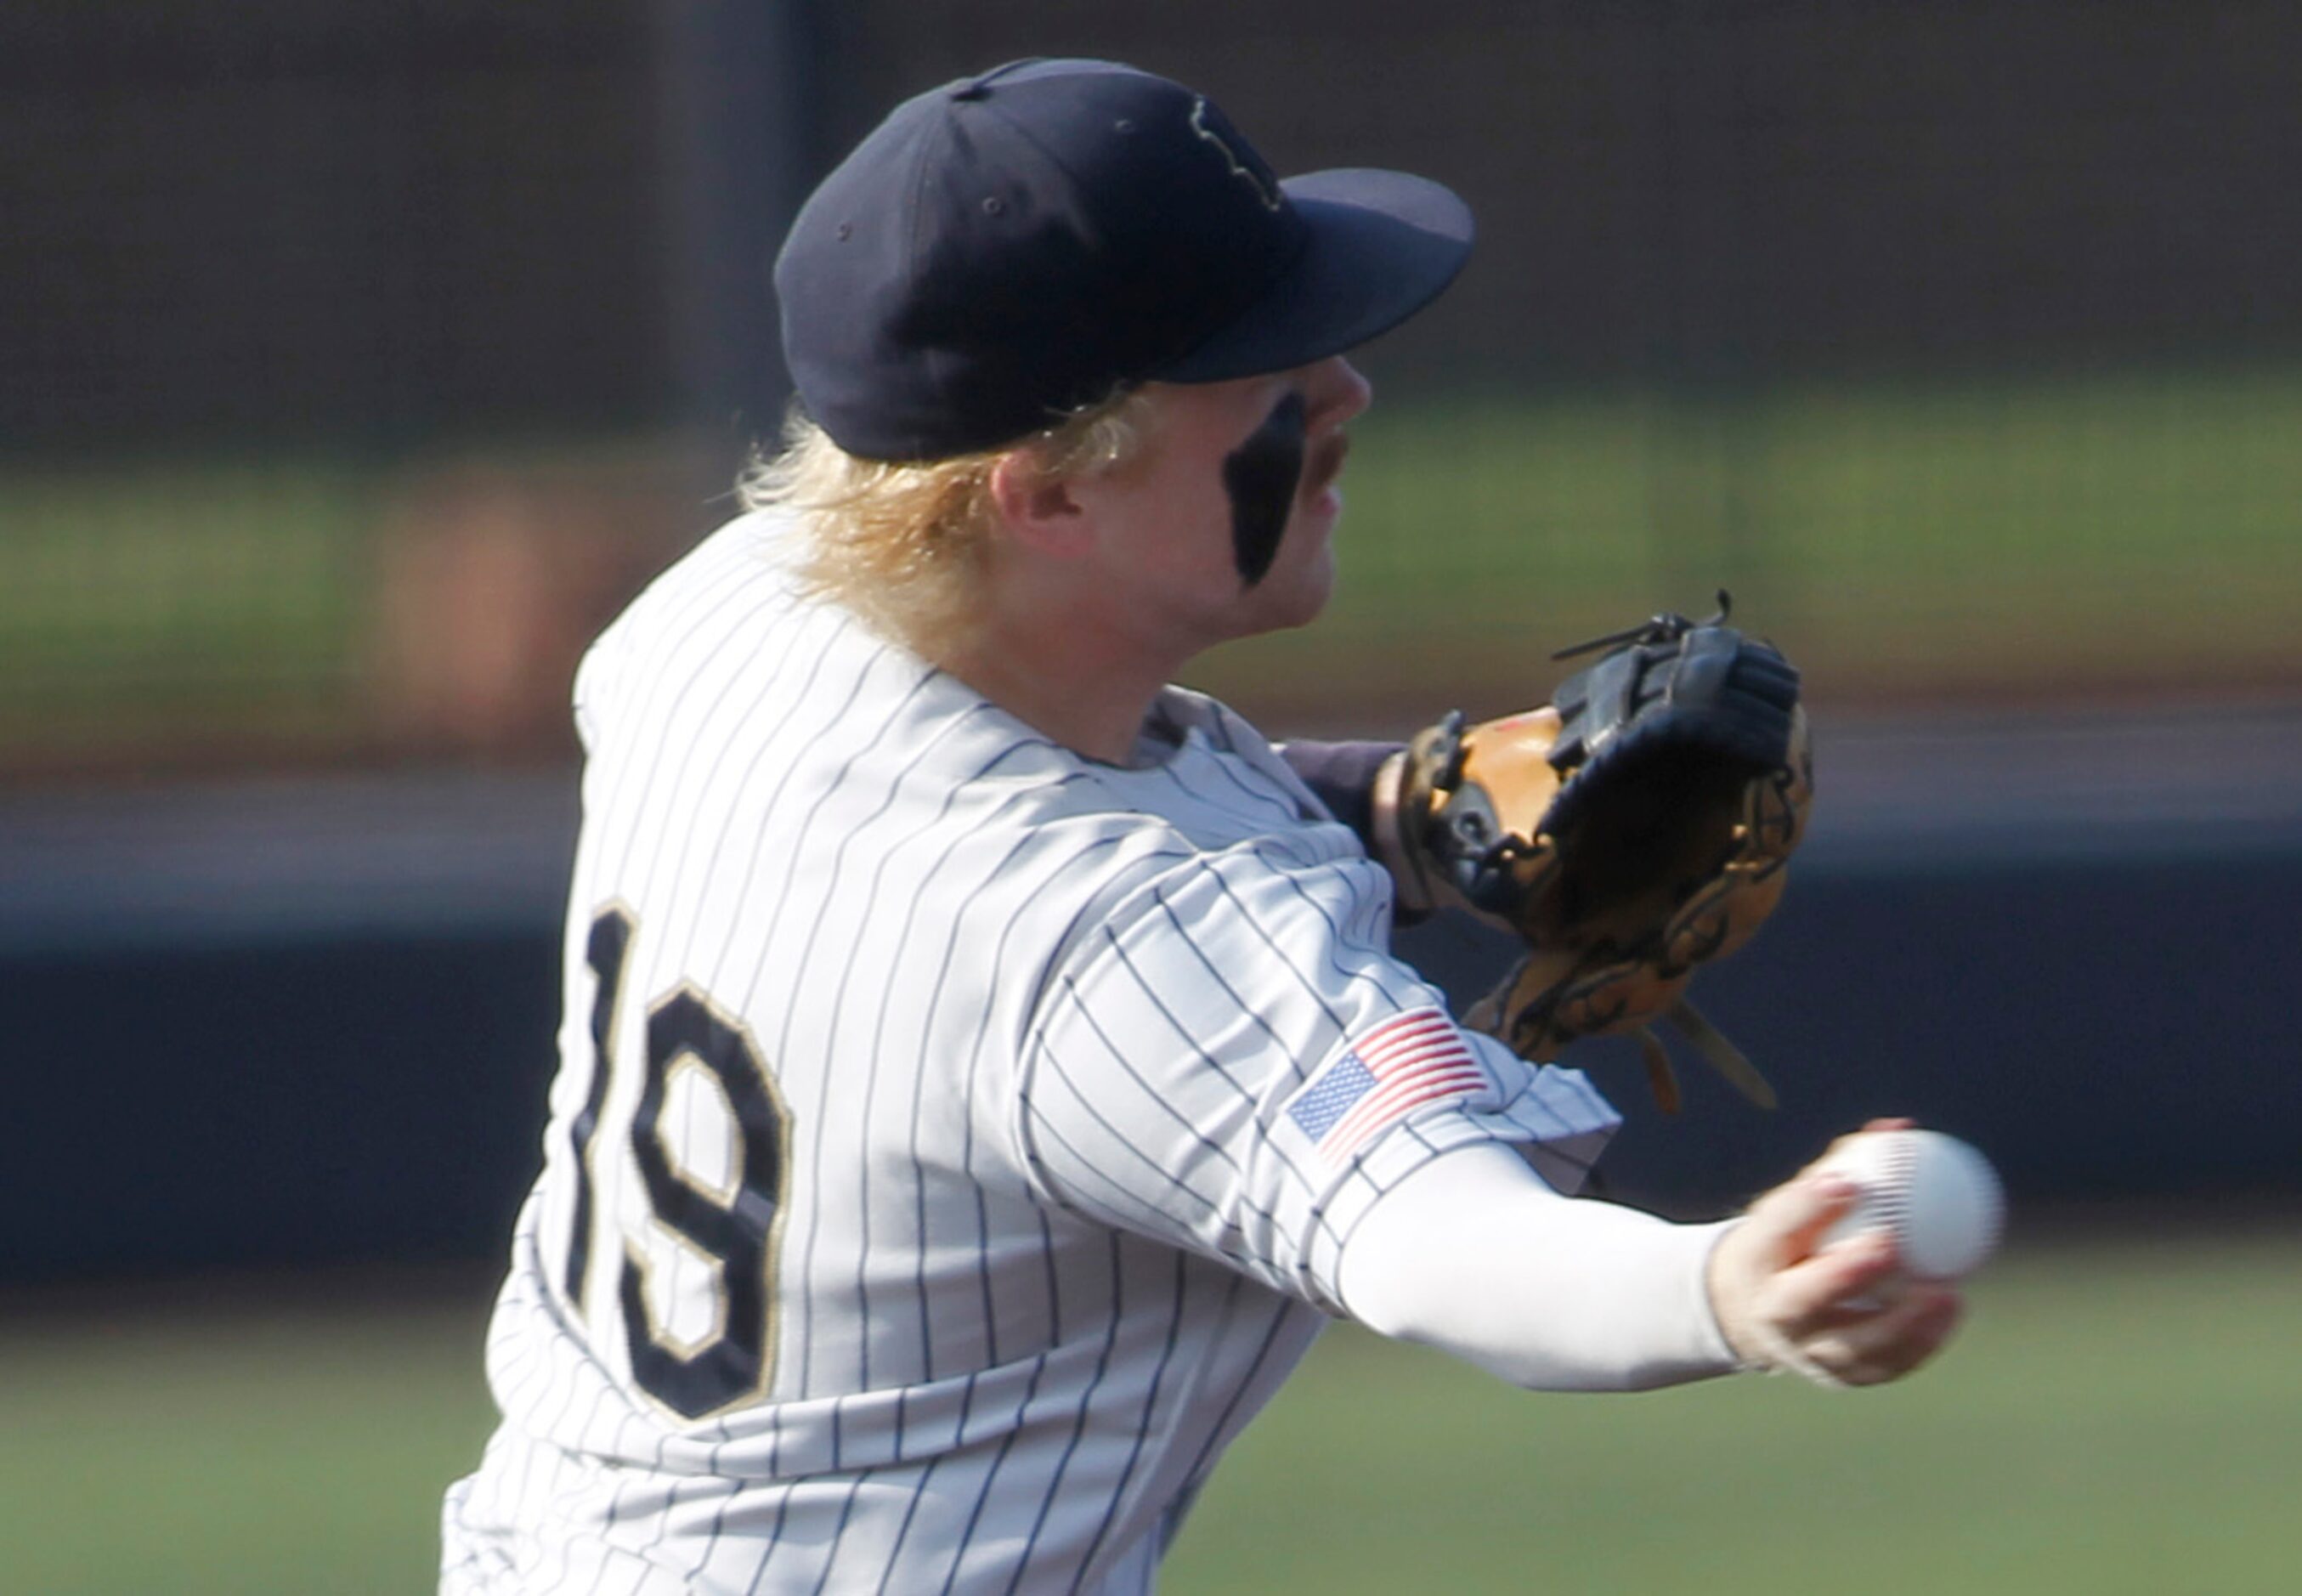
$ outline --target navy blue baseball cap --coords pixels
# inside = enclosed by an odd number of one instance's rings
[[[803,409],[847,452],[878,460],[928,460],[1001,446],[1142,381],[1212,382],[1291,368],[1348,349],[1393,327],[1435,298],[1459,272],[1474,236],[1468,206],[1444,186],[1401,172],[1339,169],[1281,181],[1212,102],[1177,83],[1122,64],[1093,60],[1030,60],[957,81],[905,101],[824,180],[801,210],[775,266],[786,359]]]

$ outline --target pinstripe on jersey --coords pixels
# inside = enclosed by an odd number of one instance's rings
[[[589,753],[567,937],[567,998],[542,1172],[521,1215],[488,1347],[489,1377],[505,1417],[476,1474],[450,1489],[444,1516],[444,1592],[1144,1591],[1192,1493],[1334,1311],[1341,1245],[1374,1198],[1437,1152],[1478,1139],[1524,1141],[1548,1178],[1571,1188],[1616,1121],[1578,1073],[1530,1068],[1483,1037],[1466,1043],[1476,1066],[1342,1157],[1324,1156],[1286,1105],[1351,1039],[1441,999],[1388,953],[1389,882],[1250,727],[1212,701],[1172,689],[1158,702],[1144,760],[1124,769],[1078,757],[836,610],[795,601],[778,566],[779,524],[754,516],[722,530],[649,590],[595,645],[578,676],[577,718]]]

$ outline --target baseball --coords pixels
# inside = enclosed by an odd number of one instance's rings
[[[1997,1173],[1979,1151],[1958,1138],[1929,1130],[1903,1129],[1869,1131],[1853,1137],[1820,1163],[1819,1170],[1845,1176],[1861,1189],[1854,1205],[1823,1237],[1824,1246],[1880,1228],[1892,1234],[1904,1272],[1921,1279],[1952,1280],[1970,1273],[1987,1258],[1999,1240],[2004,1215],[2004,1194]]]

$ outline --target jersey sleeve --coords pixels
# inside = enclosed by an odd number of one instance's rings
[[[1374,832],[1374,782],[1385,760],[1404,750],[1405,744],[1379,742],[1324,742],[1294,740],[1275,746],[1273,750],[1336,819],[1350,828],[1371,856],[1377,851]]]
[[[1441,994],[1387,953],[1388,880],[1363,854],[1268,842],[1200,855],[1144,883],[1074,944],[1051,971],[1021,1057],[1014,1113],[1020,1145],[1032,1177],[1049,1199],[1102,1221],[1215,1257],[1272,1286],[1339,1313],[1337,1274],[1343,1241],[1374,1200],[1433,1156],[1474,1142],[1519,1143],[1548,1182],[1571,1192],[1619,1121],[1580,1071],[1531,1067],[1498,1043],[1457,1026]]]

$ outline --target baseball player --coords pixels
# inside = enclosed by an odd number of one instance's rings
[[[1408,316],[1447,286],[1471,242],[1462,202],[1421,178],[1357,169],[1280,181],[1214,105],[1177,84],[1110,63],[1045,60],[1008,65],[906,102],[823,181],[777,260],[786,354],[802,402],[785,452],[747,483],[750,508],[654,583],[587,653],[575,691],[587,761],[566,942],[566,1004],[542,1173],[519,1217],[486,1357],[502,1424],[443,1508],[443,1592],[1147,1592],[1194,1494],[1332,1316],[1444,1348],[1526,1386],[1627,1390],[1764,1366],[1866,1384],[1914,1367],[1947,1335],[1958,1303],[1945,1289],[1889,1289],[1889,1251],[1815,1243],[1852,1193],[1817,1177],[1794,1180],[1726,1224],[1684,1227],[1574,1194],[1617,1119],[1588,1082],[1459,1028],[1435,990],[1389,953],[1394,883],[1368,844],[1377,747],[1274,748],[1226,707],[1168,684],[1208,645],[1313,619],[1328,596],[1347,427],[1371,396],[1344,353]]]

